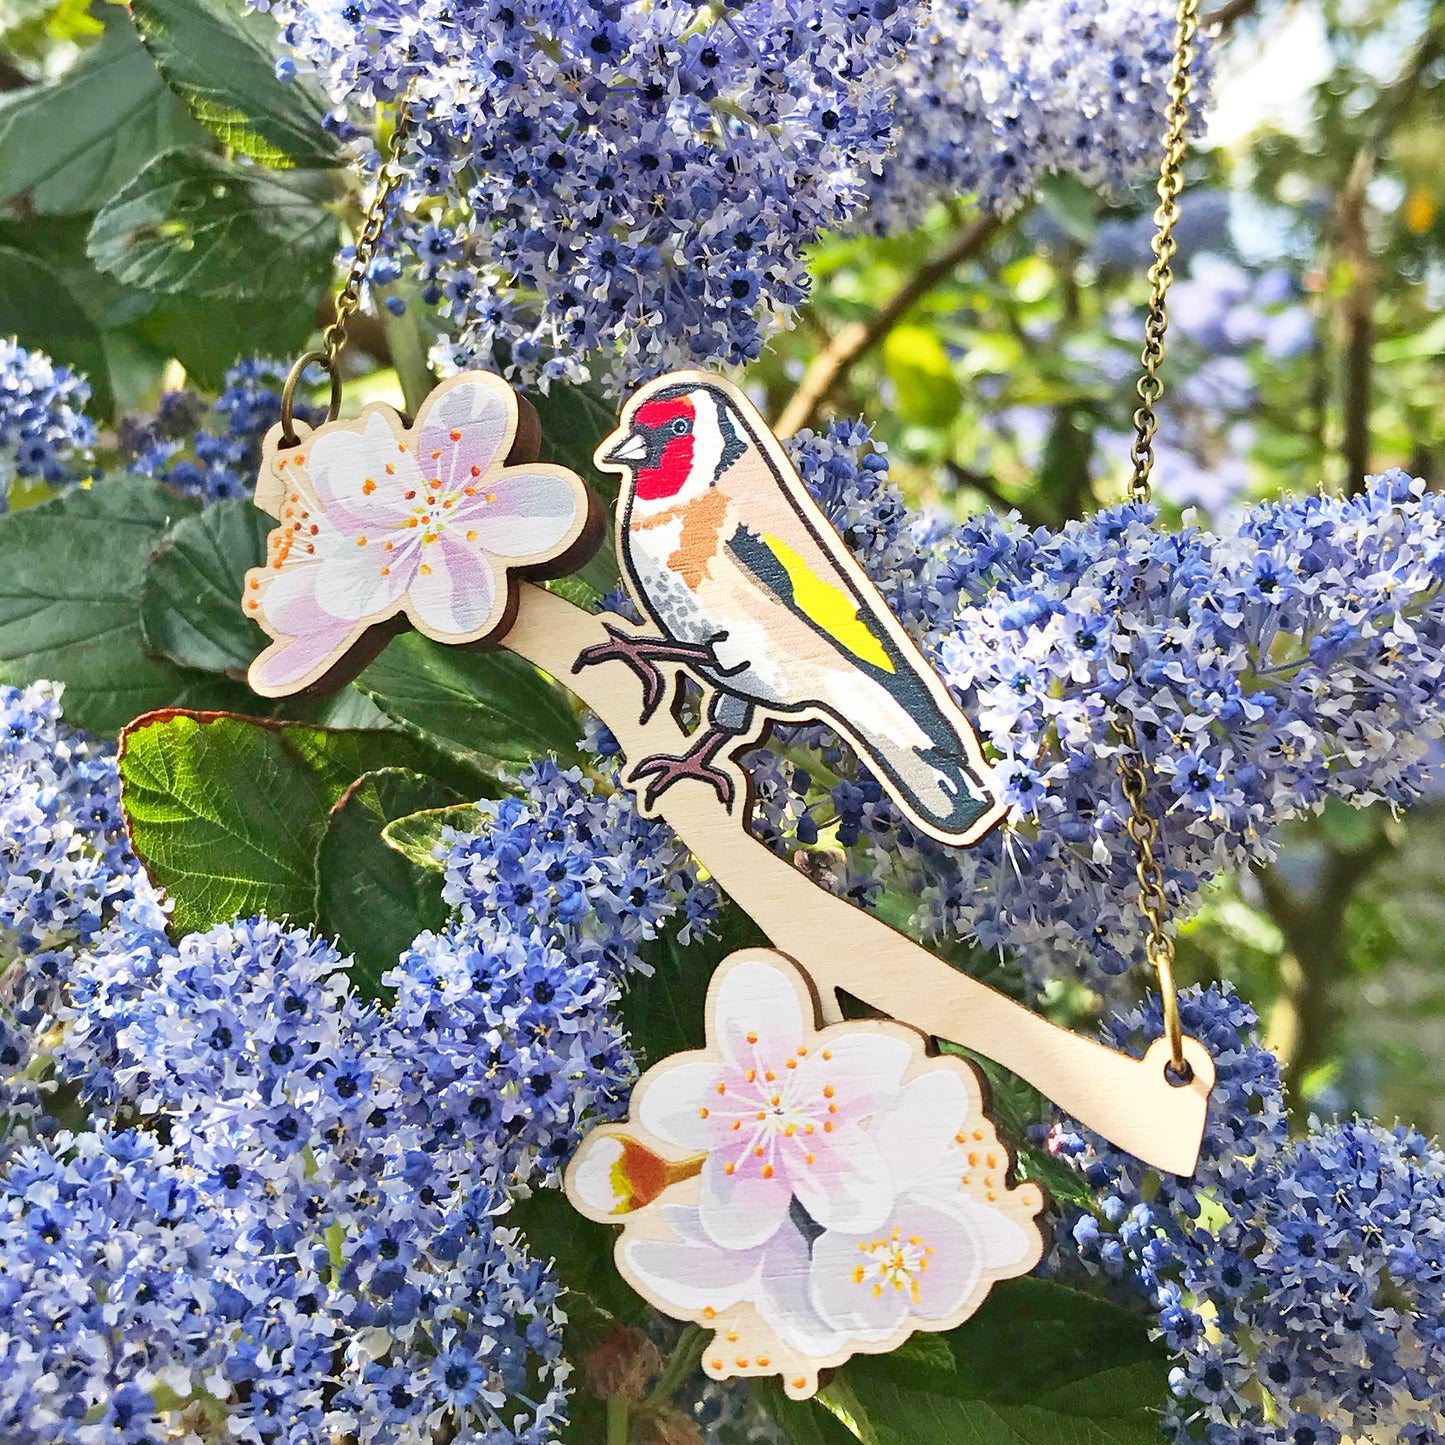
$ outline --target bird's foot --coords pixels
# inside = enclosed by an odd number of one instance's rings
[[[714,661],[712,648],[708,645],[679,642],[663,637],[642,636],[604,623],[609,640],[583,650],[572,668],[574,674],[586,667],[613,661],[624,662],[643,685],[643,702],[640,723],[649,721],[667,694],[663,672],[658,663],[692,665]]]
[[[733,735],[725,732],[712,732],[683,756],[660,754],[642,760],[631,772],[626,782],[634,787],[645,779],[649,780],[643,796],[644,806],[650,810],[665,791],[681,780],[690,779],[705,782],[711,785],[725,808],[731,809],[735,794],[735,783],[730,773],[714,765],[713,761],[718,751]]]

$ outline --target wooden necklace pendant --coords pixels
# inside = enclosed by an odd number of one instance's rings
[[[628,761],[620,777],[645,813],[663,818],[777,950],[743,950],[720,963],[706,998],[707,1047],[658,1062],[636,1084],[626,1122],[599,1125],[582,1143],[566,1175],[567,1197],[589,1218],[621,1225],[615,1256],[620,1272],[660,1311],[713,1329],[703,1368],[716,1378],[776,1374],[794,1398],[815,1392],[819,1373],[857,1353],[891,1351],[917,1330],[949,1330],[977,1309],[994,1281],[1027,1272],[1042,1256],[1041,1189],[1014,1181],[1011,1156],[984,1111],[984,1089],[972,1064],[931,1049],[942,1038],[999,1062],[1110,1142],[1157,1169],[1189,1175],[1197,1161],[1215,1067],[1198,1040],[1181,1041],[1187,1073],[1170,1072],[1166,1039],[1134,1058],[1062,1029],[947,964],[879,919],[828,892],[750,835],[748,781],[736,758],[775,722],[823,721],[848,741],[913,828],[950,847],[974,843],[1005,816],[973,728],[807,491],[762,417],[735,386],[699,371],[662,376],[633,394],[595,460],[622,477],[616,520],[618,558],[645,624],[594,615],[535,584],[581,566],[601,539],[600,512],[575,473],[536,461],[539,436],[533,411],[497,376],[471,371],[442,383],[410,422],[385,405],[305,432],[289,447],[277,426],[266,440],[255,502],[277,519],[264,564],[248,573],[242,605],[272,639],[250,668],[251,687],[266,697],[339,688],[408,625],[445,644],[508,648],[569,687],[611,729]],[[668,705],[684,676],[703,689],[703,725],[689,735]],[[846,992],[882,1017],[845,1023],[839,997]]]
[[[966,845],[978,840],[1005,815],[988,784],[988,769],[972,727],[806,489],[772,432],[738,388],[705,373],[677,373],[648,384],[626,402],[620,427],[599,447],[596,464],[624,478],[617,507],[617,549],[634,599],[657,631],[646,635],[608,623],[609,642],[581,654],[579,668],[613,660],[625,663],[642,682],[644,723],[666,696],[662,670],[684,668],[710,690],[706,727],[685,754],[642,759],[627,777],[649,811],[665,789],[684,777],[704,781],[730,810],[744,790],[733,757],[756,742],[770,721],[823,721],[847,738],[912,825],[943,843]]]
[[[890,1352],[917,1330],[950,1330],[976,1310],[994,1281],[1030,1271],[1045,1246],[1035,1218],[1044,1205],[1039,1187],[1011,1181],[1012,1158],[985,1114],[976,1071],[956,1056],[929,1056],[918,1033],[892,1021],[818,1027],[815,1000],[800,970],[780,954],[750,949],[728,957],[714,973],[707,999],[707,1048],[667,1059],[646,1072],[633,1091],[629,1124],[600,1126],[585,1138],[566,1175],[567,1196],[590,1219],[624,1225],[615,1256],[620,1271],[655,1308],[714,1330],[703,1366],[713,1377],[777,1374],[795,1399],[816,1391],[819,1371],[858,1353]]]

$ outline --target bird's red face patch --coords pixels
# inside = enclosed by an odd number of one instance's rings
[[[661,500],[674,496],[682,489],[691,472],[694,455],[694,406],[686,396],[654,399],[643,404],[634,415],[634,428],[642,433],[648,444],[648,458],[635,468],[635,493],[643,501]]]

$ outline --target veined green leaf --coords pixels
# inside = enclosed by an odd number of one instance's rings
[[[157,156],[99,212],[89,234],[89,252],[97,267],[132,285],[161,294],[284,305],[321,287],[330,273],[338,226],[327,206],[332,185],[325,173],[313,171],[268,171],[247,163],[226,161],[200,150],[179,149]]]
[[[483,652],[434,642],[415,632],[396,637],[355,682],[391,718],[432,738],[441,745],[491,771],[499,764],[519,765],[552,751],[567,762],[576,759],[580,725],[564,692],[523,659],[504,651]]]
[[[185,932],[254,913],[317,924],[316,859],[334,807],[358,777],[383,768],[404,768],[464,794],[477,786],[476,779],[420,739],[394,731],[325,729],[305,724],[267,722],[229,714],[199,714],[166,710],[139,719],[123,733],[120,761],[122,800],[136,853],[173,902],[175,927]]]
[[[264,561],[266,537],[274,522],[245,498],[218,502],[196,515],[183,518],[167,533],[146,566],[141,595],[141,619],[148,649],[179,664],[244,680],[251,659],[261,651],[267,640],[258,625],[243,614],[244,571]]]
[[[303,78],[284,83],[275,73],[273,52],[258,29],[206,0],[132,0],[131,13],[136,27],[167,84],[184,100],[194,117],[227,146],[269,167],[333,167],[342,161],[338,142],[322,125],[326,107],[319,93]],[[261,24],[274,33],[274,26],[263,20]]]
[[[340,949],[355,956],[351,979],[360,993],[377,998],[382,992],[380,979],[421,931],[439,929],[446,915],[440,874],[419,866],[385,843],[382,830],[393,820],[458,800],[458,791],[437,780],[403,768],[392,767],[366,773],[349,787],[331,811],[316,857],[316,911],[321,930],[337,938]]]
[[[428,808],[393,818],[382,828],[382,836],[387,845],[417,866],[440,873],[444,871],[445,860],[438,851],[444,841],[444,833],[449,829],[462,833],[474,830],[479,822],[479,815],[475,804],[467,803],[454,806]]]
[[[24,195],[30,208],[42,214],[93,213],[159,152],[200,139],[202,133],[163,81],[129,25],[120,17],[108,25],[105,35],[54,84],[24,88],[0,100],[0,201]]]
[[[96,733],[113,733],[139,714],[164,706],[225,707],[239,705],[247,694],[234,683],[147,655],[141,623],[140,598],[146,560],[170,525],[197,512],[197,503],[176,497],[152,480],[137,478],[110,478],[27,510],[0,517],[0,651],[0,681],[21,685],[43,678],[64,683],[67,719]]]

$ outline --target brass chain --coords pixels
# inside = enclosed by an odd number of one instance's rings
[[[1131,453],[1133,468],[1128,497],[1136,503],[1147,504],[1152,497],[1153,442],[1159,424],[1155,408],[1164,391],[1159,369],[1163,361],[1168,320],[1167,295],[1173,280],[1172,264],[1178,248],[1173,231],[1178,221],[1192,86],[1193,42],[1197,31],[1199,0],[1178,0],[1175,43],[1167,89],[1166,123],[1157,192],[1160,201],[1154,213],[1153,262],[1148,273],[1151,289],[1137,391],[1141,403],[1134,415],[1136,433]],[[1146,807],[1149,781],[1133,717],[1120,711],[1115,724],[1123,744],[1119,764],[1123,792],[1131,810],[1125,826],[1137,854],[1135,871],[1139,888],[1139,907],[1148,925],[1144,950],[1158,977],[1165,1034],[1169,1044],[1171,1080],[1182,1085],[1192,1074],[1183,1050],[1183,1033],[1174,971],[1175,945],[1166,930],[1168,904],[1158,857],[1159,821]]]
[[[1180,0],[1177,11],[1175,45],[1167,88],[1166,125],[1157,191],[1160,202],[1154,213],[1156,232],[1152,241],[1154,260],[1148,272],[1151,290],[1141,361],[1143,370],[1135,388],[1142,402],[1134,415],[1136,434],[1132,449],[1133,474],[1130,486],[1130,500],[1147,504],[1151,494],[1150,478],[1154,461],[1153,442],[1159,422],[1154,408],[1163,393],[1163,383],[1157,372],[1165,356],[1164,340],[1168,324],[1167,295],[1173,281],[1172,263],[1178,249],[1173,230],[1180,217],[1178,199],[1183,187],[1183,165],[1193,83],[1194,40],[1198,24],[1198,0]]]
[[[362,292],[384,232],[389,201],[404,172],[401,163],[406,137],[409,129],[412,94],[410,88],[398,101],[390,140],[378,174],[376,187],[365,211],[355,241],[353,255],[344,281],[334,297],[333,318],[323,331],[321,348],[304,353],[293,365],[283,387],[281,402],[282,445],[293,446],[299,439],[294,430],[293,415],[294,392],[305,370],[313,364],[322,366],[329,374],[332,389],[327,420],[335,420],[340,409],[341,385],[337,361],[346,343],[350,320],[361,308]]]

